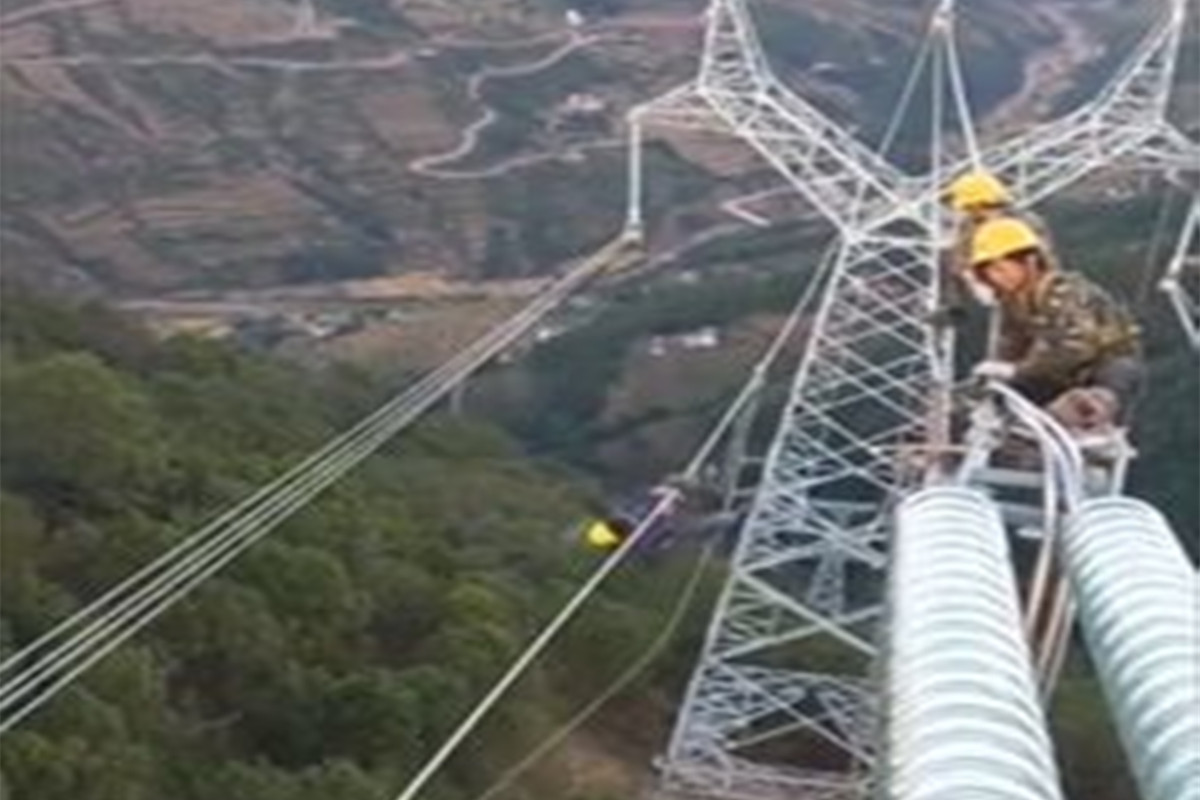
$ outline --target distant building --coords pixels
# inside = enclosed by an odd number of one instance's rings
[[[647,353],[652,357],[657,358],[665,356],[673,349],[682,350],[709,350],[719,347],[721,341],[720,332],[715,326],[708,326],[673,336],[655,336],[651,338],[647,346]]]
[[[583,26],[586,21],[584,15],[577,10],[572,8],[567,10],[565,13],[565,20],[567,25],[572,28],[579,28]]]
[[[534,338],[537,343],[543,343],[551,340],[560,335],[564,329],[559,326],[548,325],[540,327],[535,331]]]
[[[712,349],[720,346],[720,334],[718,328],[711,326],[707,326],[696,330],[682,334],[677,337],[680,346],[684,349],[694,350],[701,349]]]
[[[568,115],[592,115],[602,113],[606,110],[607,104],[601,97],[588,93],[581,92],[570,94],[561,106],[561,112]]]

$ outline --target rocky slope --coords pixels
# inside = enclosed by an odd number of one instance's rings
[[[622,115],[625,109],[685,79],[694,68],[702,4],[696,0],[582,0],[576,27],[568,23],[565,0],[508,0],[478,4],[422,0],[402,4],[381,0],[28,0],[7,4],[0,23],[3,50],[2,245],[9,270],[48,286],[134,296],[274,285],[420,271],[475,277],[535,275],[605,240],[619,225],[623,186]],[[824,108],[870,133],[880,127],[923,26],[926,2],[775,0],[751,4],[778,70]],[[1037,12],[1015,21],[1000,0],[973,4],[964,23],[964,42],[982,108],[1019,89],[1024,59],[1055,44],[1059,32]],[[703,165],[655,151],[652,214],[712,199],[715,187]]]

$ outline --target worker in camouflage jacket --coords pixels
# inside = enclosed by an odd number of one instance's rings
[[[940,307],[933,320],[937,324],[951,324],[959,322],[965,315],[966,295],[972,292],[978,296],[978,284],[969,280],[973,241],[979,228],[991,221],[1001,219],[1018,219],[1033,228],[1042,242],[1041,251],[1048,270],[1055,271],[1059,266],[1048,230],[1035,215],[1016,209],[1010,192],[998,178],[985,170],[973,170],[957,178],[949,185],[942,198],[956,213],[956,239],[949,261],[944,263],[940,292]]]
[[[1027,222],[1001,217],[985,222],[976,229],[971,245],[970,268],[972,279],[987,287],[997,299],[1001,316],[999,348],[989,359],[976,367],[976,375],[1008,381],[1038,405],[1048,405],[1071,390],[1084,387],[1097,390],[1087,398],[1092,411],[1124,425],[1145,382],[1139,331],[1127,311],[1102,289],[1079,274],[1051,269],[1040,236]]]

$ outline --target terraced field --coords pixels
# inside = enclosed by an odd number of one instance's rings
[[[9,274],[73,290],[137,297],[424,272],[471,278],[539,275],[608,238],[619,225],[623,192],[622,118],[626,108],[685,79],[694,68],[702,3],[641,0],[580,2],[584,24],[568,26],[558,1],[465,3],[419,0],[401,5],[382,0],[215,0],[203,3],[151,0],[32,0],[7,4],[0,26],[3,53],[0,237]],[[751,5],[777,69],[816,103],[873,139],[883,126],[922,28],[926,2],[760,0]],[[971,3],[963,21],[963,44],[980,112],[1008,99],[1022,106],[1054,99],[1023,96],[1027,62],[1045,63],[1067,37],[1060,16],[1032,13],[1014,19],[1007,1]],[[678,243],[677,209],[705,209],[689,229],[730,222],[719,206],[743,187],[762,189],[765,167],[726,143],[651,152],[650,217],[666,248]],[[1087,25],[1114,24],[1095,0],[1073,35],[1086,38]],[[581,118],[571,118],[572,102],[593,108]]]

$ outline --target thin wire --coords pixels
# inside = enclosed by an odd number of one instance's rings
[[[1169,188],[1164,188],[1160,202],[1155,223],[1137,292],[1135,297],[1134,308],[1139,316],[1144,312],[1149,300],[1150,294],[1155,281],[1155,267],[1160,258],[1164,243],[1168,219],[1170,215],[1173,194]]]
[[[917,86],[918,81],[925,68],[925,63],[931,51],[933,38],[931,33],[927,33],[923,40],[911,67],[897,104],[878,148],[878,152],[881,157],[886,155],[893,145],[901,124],[906,116]]]
[[[709,540],[702,549],[691,574],[666,623],[644,652],[632,663],[607,687],[546,738],[484,791],[474,800],[489,800],[509,787],[513,782],[586,722],[614,697],[622,691],[648,667],[671,640],[691,605],[706,569],[716,551],[716,540]]]
[[[613,554],[597,569],[515,661],[399,795],[396,800],[412,800],[492,708],[507,692],[602,584],[626,559],[657,521],[668,514],[680,495],[677,490],[667,489],[642,519],[638,526]]]
[[[7,683],[0,694],[0,709],[7,709],[41,689],[29,703],[0,721],[0,734],[14,726],[94,663],[151,621],[166,608],[258,540],[414,420],[483,363],[524,333],[529,327],[603,266],[614,251],[611,244],[560,278],[550,280],[550,286],[523,310],[467,347],[456,356],[340,436],[121,583],[86,608],[80,610],[0,665],[0,672],[10,671],[77,627],[88,625]],[[61,676],[47,685],[57,671]],[[149,585],[134,589],[149,579]]]
[[[619,567],[637,546],[651,526],[669,511],[682,495],[677,489],[667,489],[616,551],[592,575],[513,663],[401,792],[395,800],[412,800],[424,787],[475,728],[594,593],[609,575]],[[804,312],[811,304],[819,286],[831,272],[836,260],[836,248],[831,248],[810,283],[760,361],[756,363],[749,380],[690,460],[683,473],[685,479],[696,477],[744,406],[755,397],[770,366],[796,328]]]

